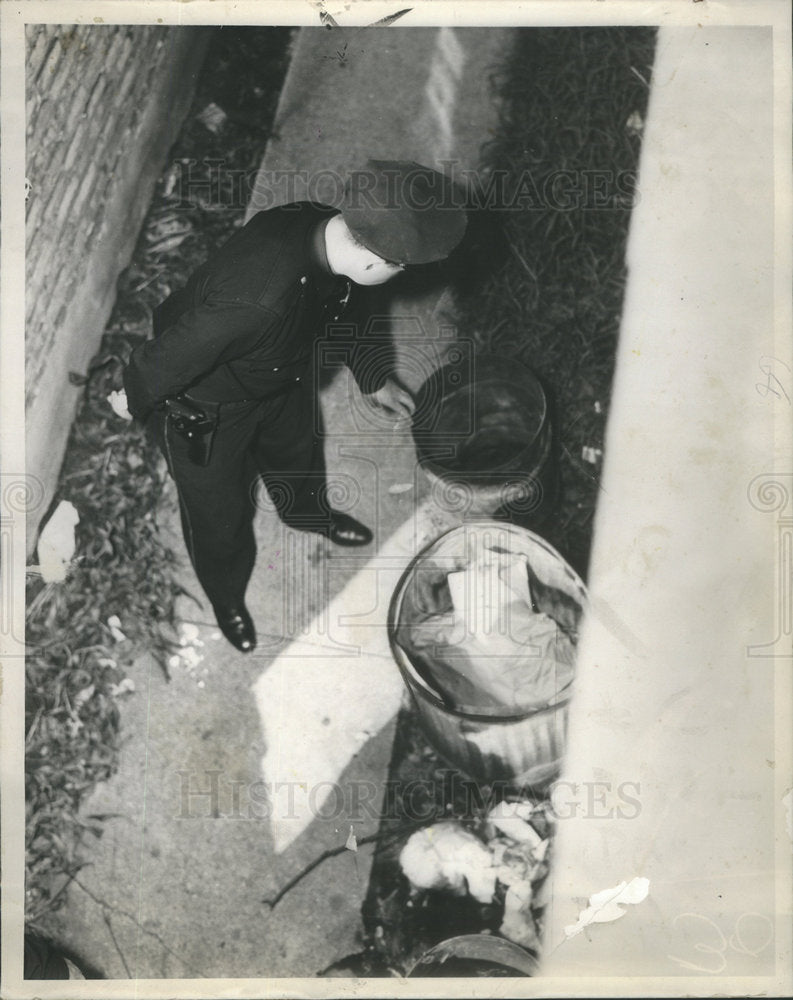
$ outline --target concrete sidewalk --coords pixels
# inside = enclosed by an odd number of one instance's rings
[[[329,477],[338,505],[374,528],[375,544],[364,551],[336,549],[318,536],[284,529],[263,496],[256,527],[260,555],[247,599],[261,639],[255,656],[241,657],[220,637],[210,615],[186,599],[180,609],[185,645],[172,664],[170,685],[149,657],[134,664],[135,694],[126,701],[122,721],[124,740],[120,772],[85,803],[85,815],[106,814],[105,833],[51,926],[53,936],[112,978],[268,977],[310,976],[361,947],[361,904],[367,889],[373,847],[345,851],[319,866],[272,910],[263,902],[324,851],[375,833],[402,684],[386,645],[385,616],[392,588],[414,551],[460,518],[430,494],[417,465],[409,432],[367,412],[347,371],[339,372],[322,392]],[[262,170],[252,210],[270,198],[263,184],[273,170],[343,170],[361,155],[413,157],[429,164],[451,156],[472,167],[494,117],[484,73],[505,54],[509,31],[434,29],[301,30]],[[160,515],[182,560],[182,580],[188,592],[201,594],[183,551],[173,489]],[[437,298],[398,306],[428,327],[438,305]]]
[[[648,976],[661,995],[787,994],[790,987],[790,842],[782,805],[789,783],[789,660],[790,638],[774,620],[775,500],[781,517],[790,517],[788,481],[789,451],[774,453],[782,437],[789,443],[789,405],[762,391],[761,358],[778,356],[774,340],[773,59],[770,29],[699,27],[661,29],[639,175],[640,203],[634,211],[628,251],[629,274],[590,579],[593,614],[581,645],[577,694],[571,710],[568,759],[558,802],[560,814],[544,971],[551,992],[584,982],[597,992],[610,989],[603,977],[632,977],[611,989],[645,989]],[[649,893],[618,920],[567,936],[589,896],[638,877],[648,879]]]

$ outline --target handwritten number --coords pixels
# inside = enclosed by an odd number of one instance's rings
[[[773,922],[767,917],[759,913],[749,912],[740,915],[735,921],[733,932],[728,940],[715,922],[702,914],[687,912],[677,916],[673,921],[673,928],[686,918],[706,924],[707,932],[715,931],[715,942],[699,941],[692,944],[693,950],[701,954],[712,955],[717,961],[717,967],[713,969],[710,964],[701,964],[679,956],[669,955],[667,957],[682,967],[698,972],[714,975],[719,975],[726,969],[728,948],[739,954],[756,957],[771,945],[774,935]],[[759,945],[751,948],[746,940],[746,936],[758,931],[757,924],[747,926],[746,921],[757,921],[766,934]]]
[[[734,951],[751,956],[756,957],[770,945],[774,937],[773,923],[768,917],[761,914],[751,912],[742,914],[736,921],[734,932],[729,941],[730,945]],[[752,918],[760,922],[768,934],[759,948],[749,948],[743,938],[743,932],[741,926],[744,921]]]
[[[676,956],[671,955],[667,956],[682,967],[716,976],[725,970],[727,963],[726,954],[728,943],[722,932],[716,923],[709,918],[697,913],[682,913],[673,920],[673,926],[677,925],[678,921],[688,918],[701,921],[713,928],[717,936],[718,943],[716,947],[699,941],[693,945],[693,949],[701,953],[717,956],[720,962],[717,968],[711,968],[707,965],[698,964]]]

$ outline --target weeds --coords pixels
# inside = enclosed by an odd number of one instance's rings
[[[79,512],[76,551],[65,583],[46,583],[33,571],[28,577],[26,626],[26,914],[29,929],[38,929],[47,912],[63,903],[66,888],[86,862],[86,842],[102,836],[104,816],[84,816],[80,807],[97,783],[109,779],[118,768],[120,700],[134,688],[126,671],[139,655],[151,654],[167,673],[167,660],[175,644],[174,605],[181,592],[175,559],[158,531],[157,514],[168,480],[164,461],[141,427],[116,418],[106,400],[110,391],[121,387],[121,372],[131,351],[149,335],[152,309],[241,223],[246,203],[245,193],[261,160],[287,63],[290,29],[226,29],[214,35],[193,104],[161,178],[130,265],[119,280],[117,299],[98,354],[86,372],[69,373],[70,381],[86,389],[70,435],[55,501],[70,500]],[[201,195],[215,183],[219,161],[229,182],[242,184],[243,197],[235,202],[225,188],[211,201]],[[227,118],[216,133],[202,123],[201,112],[211,102],[223,108]],[[175,183],[184,164],[190,164],[191,186]]]

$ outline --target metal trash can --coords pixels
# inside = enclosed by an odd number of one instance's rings
[[[546,684],[557,676],[546,672],[542,706],[530,706],[531,690],[521,692],[521,703],[531,707],[503,709],[469,687],[461,687],[462,696],[450,699],[448,684],[444,690],[434,673],[432,646],[429,655],[417,656],[406,637],[405,627],[422,593],[430,593],[439,572],[456,571],[472,562],[474,551],[508,552],[525,561],[528,573],[535,582],[531,599],[533,608],[566,629],[577,625],[586,608],[586,588],[576,573],[548,543],[529,530],[493,520],[470,521],[448,531],[424,548],[411,562],[398,583],[389,608],[388,627],[391,648],[429,741],[448,761],[473,778],[488,782],[503,781],[517,787],[543,788],[558,776],[564,751],[574,665],[564,673],[564,682],[549,694]],[[494,655],[492,670],[504,667]],[[488,637],[478,637],[487,645]],[[578,642],[576,630],[572,644]]]
[[[471,517],[489,516],[504,507],[521,520],[539,523],[553,506],[559,486],[552,454],[552,429],[546,396],[541,383],[529,369],[515,361],[493,356],[477,356],[469,360],[461,349],[450,352],[451,360],[428,377],[418,390],[412,428],[418,461],[429,478],[438,504]]]

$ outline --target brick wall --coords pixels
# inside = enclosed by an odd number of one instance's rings
[[[28,513],[28,536],[32,545],[40,518],[53,495],[67,437],[81,391],[69,383],[68,371],[82,371],[96,352],[114,300],[116,279],[129,260],[157,178],[188,107],[210,32],[206,28],[108,25],[28,25],[26,31],[27,130],[26,176],[29,187],[26,228],[26,415],[27,473],[40,479],[45,489],[42,508]]]

